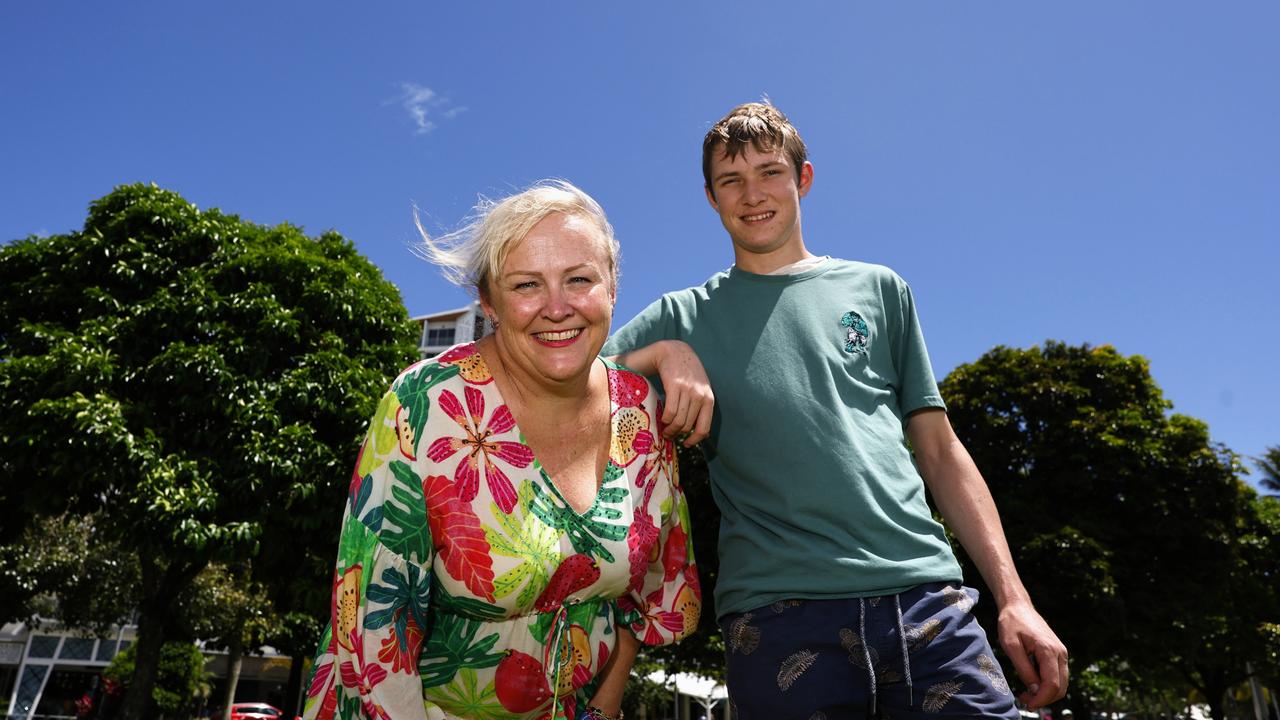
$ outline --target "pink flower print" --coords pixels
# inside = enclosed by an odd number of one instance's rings
[[[523,443],[508,441],[497,441],[490,439],[512,429],[516,423],[507,405],[499,406],[482,426],[485,410],[484,395],[478,388],[464,387],[467,408],[465,412],[456,395],[447,390],[441,392],[438,404],[466,433],[466,438],[444,437],[433,440],[426,454],[432,461],[439,462],[466,448],[467,452],[456,468],[454,478],[460,501],[469,502],[475,498],[478,492],[481,458],[483,458],[485,480],[495,501],[503,512],[509,514],[517,503],[517,495],[512,482],[493,460],[500,459],[516,468],[526,468],[533,459],[532,451]]]
[[[663,643],[660,627],[673,634],[682,631],[684,626],[684,618],[683,613],[665,608],[663,604],[664,596],[663,587],[659,588],[645,598],[645,604],[641,609],[644,616],[644,636],[641,641],[649,645],[657,645]],[[639,629],[633,626],[633,630]]]
[[[353,629],[348,637],[354,649],[352,653],[359,665],[358,669],[352,661],[345,661],[339,665],[343,686],[357,690],[362,700],[362,704],[366,717],[375,718],[387,718],[386,711],[369,697],[373,688],[387,677],[387,671],[377,663],[365,663],[363,647],[363,636],[357,629]]]

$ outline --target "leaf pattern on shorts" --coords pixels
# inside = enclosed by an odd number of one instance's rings
[[[968,613],[974,605],[974,601],[972,597],[962,589],[952,586],[947,586],[942,591],[943,600],[946,604],[956,606],[962,613]]]
[[[850,663],[862,669],[867,669],[867,663],[868,655],[873,666],[878,663],[879,659],[876,649],[868,647],[864,649],[862,640],[856,631],[846,628],[841,628],[839,634],[841,645],[849,654]]]
[[[777,676],[777,684],[780,691],[786,692],[797,679],[803,675],[815,662],[819,655],[809,650],[801,650],[786,658],[782,663]]]
[[[992,687],[1002,695],[1010,695],[1010,688],[997,662],[990,655],[982,654],[977,659],[977,664],[978,668],[988,679],[991,683]]]
[[[827,720],[826,714],[820,710],[813,713],[809,718],[809,720]]]
[[[955,696],[962,686],[961,681],[944,681],[931,686],[926,693],[922,705],[924,711],[930,713],[937,713]]]
[[[731,622],[728,628],[729,647],[731,652],[749,655],[756,650],[760,642],[761,632],[760,628],[749,625],[752,618],[752,613],[748,612]]]
[[[869,606],[873,608],[877,607],[882,598],[879,596],[868,598],[866,601]]]
[[[936,618],[932,618],[918,625],[908,625],[904,627],[904,633],[907,646],[910,652],[915,652],[925,647],[936,638],[941,631],[942,627],[941,621]]]
[[[892,669],[881,668],[878,672],[877,677],[877,684],[883,686],[901,682],[905,679],[902,674]]]
[[[777,601],[771,604],[770,608],[774,613],[779,614],[783,613],[787,608],[801,605],[802,601],[793,599],[791,600],[785,600]]]

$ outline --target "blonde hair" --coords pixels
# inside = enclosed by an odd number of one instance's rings
[[[555,213],[579,217],[590,223],[599,233],[607,257],[610,288],[616,290],[620,249],[613,230],[601,206],[586,193],[567,181],[559,179],[546,179],[538,182],[521,192],[496,201],[482,196],[464,225],[458,229],[433,239],[424,229],[415,208],[414,220],[422,241],[415,248],[415,252],[438,266],[447,279],[482,296],[487,292],[489,280],[497,275],[508,252],[542,220]]]

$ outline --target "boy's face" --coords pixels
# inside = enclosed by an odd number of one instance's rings
[[[799,200],[809,191],[813,177],[812,165],[806,162],[798,172],[781,146],[764,153],[749,144],[739,156],[730,161],[722,146],[713,154],[711,165],[711,185],[707,190],[707,198],[733,241],[736,265],[750,272],[766,273],[804,257],[805,253],[801,232]]]

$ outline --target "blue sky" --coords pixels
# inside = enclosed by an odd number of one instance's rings
[[[769,95],[801,129],[816,167],[815,187],[803,204],[805,239],[814,252],[887,264],[912,283],[938,377],[998,344],[1025,347],[1051,339],[1102,344],[1145,356],[1175,410],[1204,419],[1215,439],[1248,456],[1280,442],[1277,313],[1280,308],[1280,90],[1279,4],[1273,2],[873,3],[654,2],[443,3],[445,2],[4,3],[0,13],[0,240],[78,229],[90,202],[118,184],[145,180],[259,223],[293,222],[314,234],[332,227],[350,238],[398,285],[412,314],[460,306],[468,299],[409,253],[414,202],[432,230],[452,228],[480,195],[501,195],[545,176],[565,177],[589,190],[607,209],[625,250],[616,323],[627,319],[664,291],[698,283],[731,262],[728,240],[702,194],[699,160],[700,137],[730,106]]]

